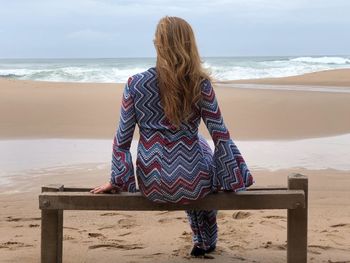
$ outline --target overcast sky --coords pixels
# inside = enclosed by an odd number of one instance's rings
[[[27,58],[112,57],[155,57],[155,52],[152,41],[156,25],[160,18],[166,15],[179,16],[187,20],[194,29],[200,51],[202,56],[245,56],[268,55],[323,55],[350,54],[350,0],[196,0],[64,0],[0,0],[0,58]]]

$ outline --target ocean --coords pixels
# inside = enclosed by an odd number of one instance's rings
[[[125,83],[129,76],[145,70],[155,65],[155,58],[101,58],[97,59],[0,59],[0,77],[25,80],[64,82],[82,82],[105,83]],[[283,56],[275,57],[212,57],[202,58],[203,66],[210,71],[214,79],[219,81],[243,79],[290,76],[325,70],[343,68],[350,68],[350,56],[301,56],[297,57],[287,56]]]

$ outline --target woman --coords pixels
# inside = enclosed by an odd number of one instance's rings
[[[144,196],[156,202],[187,203],[198,199],[218,190],[237,191],[245,189],[253,183],[253,179],[245,162],[236,146],[232,140],[223,120],[215,94],[209,77],[202,68],[200,58],[191,26],[184,19],[166,16],[160,20],[157,26],[154,43],[157,53],[156,66],[129,78],[125,86],[122,101],[120,122],[114,140],[113,146],[111,179],[108,183],[93,189],[91,193],[100,193],[116,190],[133,192],[137,191],[135,181],[132,159],[129,151],[136,123],[139,127],[140,135],[137,152],[136,173],[139,189]],[[190,254],[194,256],[200,256],[215,250],[217,238],[216,210],[208,211],[199,211],[189,210],[186,211],[193,234],[194,246]],[[215,149],[213,154],[205,139],[198,134],[198,127],[202,118],[214,142]]]

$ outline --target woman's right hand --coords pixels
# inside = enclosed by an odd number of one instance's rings
[[[109,182],[107,183],[102,185],[94,188],[95,189],[90,190],[90,193],[98,194],[100,193],[113,192],[111,191],[115,192],[118,192],[116,188],[114,188],[112,184]]]

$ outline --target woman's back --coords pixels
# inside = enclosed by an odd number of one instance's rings
[[[140,135],[137,153],[136,170],[140,191],[148,198],[153,201],[162,202],[184,203],[204,197],[215,188],[220,186],[234,190],[242,189],[251,184],[251,177],[242,157],[230,138],[229,133],[224,124],[211,83],[207,80],[203,80],[201,87],[201,98],[187,121],[182,123],[177,127],[171,124],[165,115],[161,101],[156,68],[151,68],[146,71],[130,77],[124,91],[122,105],[121,120],[113,148],[116,156],[124,159],[129,169],[125,169],[118,175],[118,162],[116,158],[116,173],[115,178],[126,178],[130,181],[123,181],[119,184],[133,187],[129,191],[135,191],[133,175],[125,176],[125,173],[133,173],[131,155],[129,151],[132,136],[136,123],[139,127]],[[198,127],[202,117],[213,139],[215,147],[214,156],[205,140],[198,133]],[[227,177],[222,177],[221,173],[227,173]],[[125,162],[121,167],[125,167]]]
[[[161,130],[165,133],[168,133],[169,139],[172,137],[172,131],[178,130],[178,132],[174,132],[173,136],[179,136],[188,133],[189,136],[195,134],[196,136],[200,120],[200,116],[198,112],[197,113],[193,112],[193,118],[187,123],[182,123],[180,129],[176,129],[167,119],[165,115],[163,105],[162,105],[158,83],[156,67],[152,67],[145,71],[131,77],[128,81],[128,87],[134,100],[136,117],[138,125],[140,129],[148,129]]]
[[[199,112],[193,114],[192,118],[186,123],[181,124],[179,129],[170,124],[165,115],[160,96],[159,88],[157,84],[157,75],[155,67],[150,69],[131,78],[128,86],[134,101],[135,116],[140,132],[140,137],[138,147],[136,166],[136,174],[138,178],[140,191],[153,201],[184,202],[197,199],[204,196],[210,192],[212,183],[211,180],[209,164],[205,157],[199,144],[198,129],[201,117]]]

